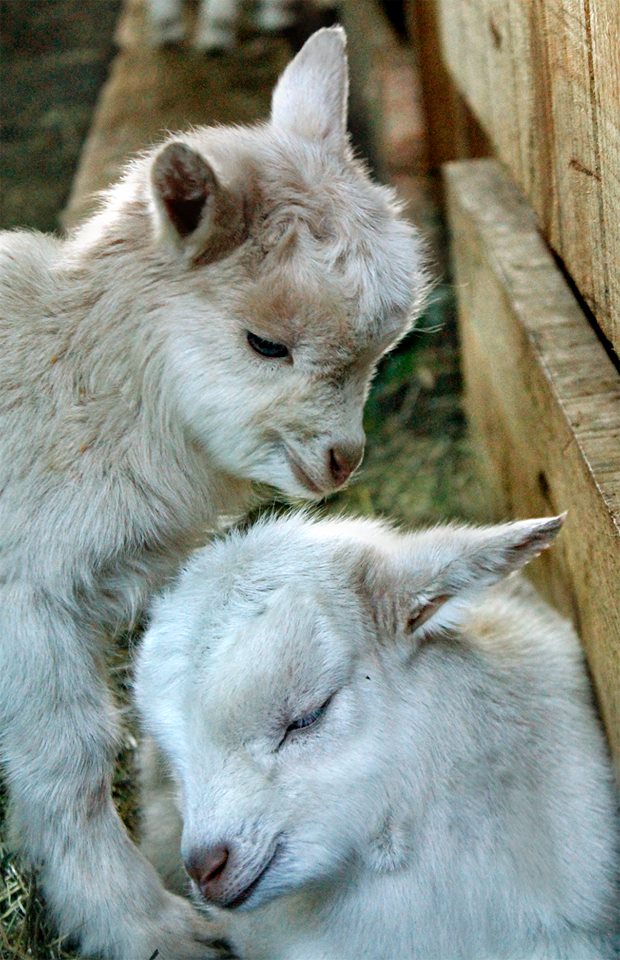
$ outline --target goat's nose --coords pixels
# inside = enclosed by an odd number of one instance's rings
[[[222,876],[229,858],[230,852],[228,847],[224,845],[216,845],[214,846],[191,851],[184,861],[186,871],[198,887],[203,896],[208,898],[211,890],[215,887]]]
[[[362,459],[364,451],[364,443],[342,444],[334,445],[329,451],[328,459],[330,472],[335,484],[339,486],[345,482],[360,463]]]

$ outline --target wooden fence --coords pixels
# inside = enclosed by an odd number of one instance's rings
[[[619,771],[620,761],[620,327],[620,4],[613,0],[445,0],[410,0],[406,9],[412,37],[417,42],[431,135],[431,156],[440,161],[457,160],[445,167],[445,189],[458,295],[467,409],[489,496],[489,513],[496,517],[536,515],[570,511],[560,543],[532,569],[542,590],[575,622],[583,638],[601,710]],[[468,159],[487,152],[489,159]]]

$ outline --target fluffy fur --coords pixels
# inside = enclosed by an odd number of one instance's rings
[[[0,746],[12,798],[14,834],[36,868],[61,931],[80,941],[82,952],[123,960],[208,957],[206,925],[196,919],[188,904],[165,892],[154,872],[130,841],[110,801],[110,780],[117,739],[117,719],[101,660],[104,639],[137,618],[146,597],[225,516],[240,514],[250,501],[253,480],[273,485],[292,496],[321,497],[342,484],[357,464],[363,449],[362,410],[376,360],[406,331],[424,281],[418,245],[387,190],[373,184],[351,156],[346,135],[346,62],[342,30],[316,33],[286,70],[275,89],[271,122],[250,128],[195,129],[136,160],[104,200],[101,212],[66,240],[23,232],[0,234]]]
[[[606,746],[594,712],[579,642],[571,626],[543,603],[523,581],[495,584],[550,544],[562,518],[526,521],[479,529],[448,527],[405,536],[380,523],[348,520],[311,522],[295,516],[264,523],[197,552],[174,587],[157,602],[139,657],[135,692],[147,732],[154,738],[144,759],[146,850],[171,883],[184,886],[179,846],[195,892],[217,916],[242,960],[610,960],[618,946],[617,804]]]

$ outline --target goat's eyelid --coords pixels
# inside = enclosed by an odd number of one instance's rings
[[[320,706],[293,720],[288,724],[284,733],[278,744],[277,750],[286,742],[290,735],[298,731],[303,731],[315,726],[321,719],[336,694],[332,693]]]

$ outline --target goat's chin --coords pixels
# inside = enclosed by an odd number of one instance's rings
[[[238,913],[251,911],[264,906],[282,897],[295,896],[315,893],[330,886],[334,882],[338,883],[347,868],[347,861],[332,863],[315,864],[313,869],[308,863],[304,871],[292,864],[287,864],[285,854],[278,864],[268,872],[246,900],[234,909]]]
[[[192,898],[197,908],[212,919],[217,913],[221,916],[248,913],[263,907],[283,897],[298,895],[305,890],[314,889],[321,885],[321,880],[314,877],[305,877],[285,870],[275,869],[262,878],[260,882],[247,898],[240,902],[230,906],[222,905],[216,905],[205,900],[192,884]]]
[[[278,469],[272,469],[263,476],[261,471],[252,472],[252,480],[274,491],[278,494],[293,502],[320,502],[337,488],[310,486],[300,481],[288,468],[285,463]],[[265,479],[269,475],[269,480]]]
[[[279,884],[271,885],[266,883],[253,891],[244,901],[233,906],[217,905],[205,900],[193,886],[191,893],[193,902],[197,909],[211,919],[218,914],[221,916],[234,914],[247,913],[264,906],[279,898],[288,894],[297,892],[298,886],[294,885],[289,888],[286,884]]]

